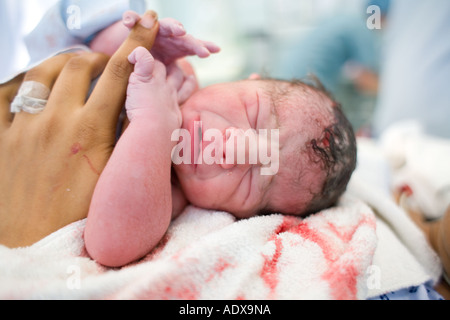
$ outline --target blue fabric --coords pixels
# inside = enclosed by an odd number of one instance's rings
[[[450,0],[397,0],[392,2],[388,17],[388,26],[386,30],[386,48],[382,68],[379,99],[374,121],[375,136],[379,136],[391,125],[404,120],[415,120],[420,122],[428,134],[439,136],[445,138],[450,138],[450,127],[448,123],[450,118],[450,92],[449,88],[450,70]]]
[[[63,21],[67,22],[72,11],[69,9],[72,7],[78,8],[80,21],[80,27],[78,28],[69,29],[69,33],[73,36],[77,37],[85,43],[91,41],[96,34],[108,26],[121,19],[124,12],[128,10],[132,10],[142,14],[145,12],[146,4],[144,0],[117,0],[113,1],[85,0],[60,0],[60,10]]]
[[[346,14],[336,14],[321,22],[303,37],[292,40],[292,46],[274,69],[275,76],[285,78],[304,78],[310,74],[317,76],[327,89],[332,92],[335,90],[340,79],[343,67],[345,63],[351,61],[356,62],[374,71],[378,71],[379,51],[379,40],[377,31],[367,29],[367,23],[364,17]]]
[[[412,287],[393,292],[387,293],[374,298],[368,300],[444,300],[442,296],[433,289],[431,285],[427,284],[422,284],[424,285],[416,286]]]

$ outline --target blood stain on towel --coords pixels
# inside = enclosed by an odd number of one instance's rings
[[[357,280],[359,273],[356,267],[351,264],[343,265],[334,265],[324,274],[323,278],[328,281],[332,295],[335,300],[357,300]]]
[[[206,280],[206,282],[210,282],[212,280],[216,277],[220,277],[224,271],[232,267],[234,267],[234,265],[230,263],[227,259],[223,258],[220,258],[215,264],[212,270],[213,271]]]
[[[275,244],[275,252],[272,257],[265,256],[265,261],[261,273],[262,278],[266,284],[270,288],[272,295],[277,287],[279,281],[278,270],[277,265],[282,254],[283,246],[282,239],[275,235],[273,240]]]
[[[358,271],[353,264],[344,265],[340,262],[339,257],[340,253],[333,250],[333,239],[329,238],[323,233],[310,227],[307,222],[303,222],[288,231],[299,235],[303,238],[311,241],[317,244],[321,249],[328,266],[328,271],[321,277],[329,283],[333,297],[338,300],[356,299]],[[352,238],[357,229],[358,228],[353,228],[345,232],[340,231],[337,227],[333,225],[334,228],[330,228],[344,243],[348,243]],[[368,222],[366,221],[362,221],[358,225]]]
[[[284,217],[282,223],[274,230],[274,234],[270,237],[269,242],[273,242],[275,245],[275,251],[272,256],[268,256],[264,255],[264,264],[262,269],[260,275],[263,280],[269,288],[271,292],[270,294],[273,295],[278,284],[279,283],[278,266],[277,266],[282,254],[283,248],[283,244],[282,239],[280,235],[286,232],[291,232],[302,223],[298,218],[288,216]]]
[[[282,223],[274,230],[274,234],[270,237],[269,242],[274,242],[275,246],[275,251],[272,256],[268,256],[264,255],[264,264],[260,274],[261,277],[270,289],[273,295],[279,281],[278,270],[277,265],[282,254],[283,246],[282,240],[279,235],[288,231],[299,223],[299,219],[292,217],[284,217]]]
[[[301,223],[296,229],[304,238],[312,241],[320,247],[327,262],[328,266],[327,271],[323,274],[322,278],[329,283],[331,292],[335,300],[352,300],[356,299],[357,289],[357,283],[358,271],[353,264],[343,265],[339,258],[340,253],[333,250],[333,246],[330,239],[327,240],[325,235],[309,227],[306,223]],[[338,228],[334,226],[333,230],[344,243],[348,243],[352,239],[353,235],[357,228],[354,229],[349,232],[338,232]]]
[[[273,253],[269,255],[263,255],[264,259],[264,263],[260,275],[264,282],[270,290],[269,297],[274,295],[279,282],[280,260],[283,254],[284,247],[282,233],[290,233],[298,236],[305,241],[309,241],[317,245],[322,253],[327,266],[321,278],[329,284],[331,293],[334,299],[339,300],[352,300],[357,299],[359,270],[357,269],[358,262],[353,260],[349,261],[342,258],[344,253],[348,253],[348,251],[353,249],[347,246],[352,240],[356,232],[364,225],[375,228],[375,221],[365,217],[349,228],[341,227],[330,222],[320,227],[314,227],[307,219],[303,220],[293,217],[284,217],[283,221],[275,228],[268,241],[273,243],[275,247]]]
[[[289,231],[301,236],[304,240],[309,240],[312,242],[317,244],[321,249],[323,253],[325,259],[329,262],[333,262],[336,258],[331,245],[320,233],[319,231],[315,230],[309,226],[307,222],[303,222],[299,224],[299,225]]]
[[[372,228],[376,228],[374,220],[369,218],[368,218],[366,214],[363,219],[362,219],[356,224],[351,225],[350,227],[338,226],[337,226],[331,222],[327,222],[327,227],[341,240],[345,243],[349,243],[355,235],[356,231],[360,229],[363,225],[367,225],[371,227]]]
[[[193,282],[186,281],[186,279],[181,280],[177,279],[172,279],[172,285],[167,285],[162,291],[164,295],[162,300],[197,300],[199,295],[198,289],[195,283]],[[179,276],[181,277],[181,273]]]

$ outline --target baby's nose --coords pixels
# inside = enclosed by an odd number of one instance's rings
[[[244,166],[246,167],[259,164],[258,153],[258,134],[253,130],[244,131],[244,129],[228,128],[224,136],[224,147],[222,169],[229,170],[237,166]]]

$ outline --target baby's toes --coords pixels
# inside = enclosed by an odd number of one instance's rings
[[[141,18],[139,14],[133,11],[126,11],[123,15],[122,20],[123,24],[129,29],[132,29]]]
[[[135,65],[134,70],[132,77],[137,78],[136,80],[141,80],[139,81],[145,82],[150,81],[152,77],[155,65],[155,61],[153,57],[149,51],[143,47],[138,47],[132,52],[128,58],[129,62]]]

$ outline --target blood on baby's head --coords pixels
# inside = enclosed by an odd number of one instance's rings
[[[286,168],[279,174],[289,176],[285,178],[289,186],[289,193],[293,193],[292,204],[287,212],[281,212],[288,214],[305,215],[317,212],[334,205],[345,191],[356,165],[357,146],[353,127],[345,115],[342,108],[325,89],[316,78],[312,77],[304,81],[288,81],[269,79],[264,80],[270,84],[270,94],[278,119],[281,132],[287,132],[290,141],[288,151],[281,152],[280,164]],[[280,212],[280,208],[267,208],[262,211]],[[304,199],[295,199],[296,192],[299,197]],[[289,202],[289,196],[282,201]]]

